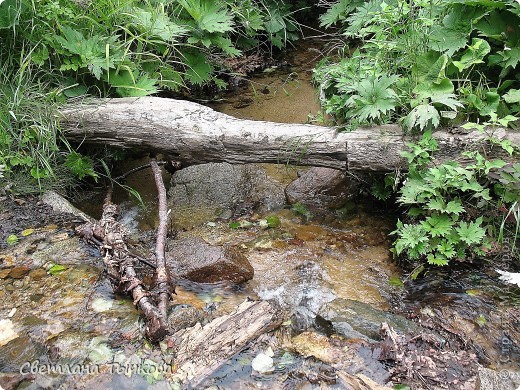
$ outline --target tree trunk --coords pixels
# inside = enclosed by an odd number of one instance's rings
[[[212,162],[247,163],[288,163],[300,165],[318,166],[355,171],[390,171],[400,168],[406,168],[406,161],[399,155],[411,138],[404,135],[398,126],[387,125],[358,129],[352,132],[339,132],[332,128],[309,125],[279,123],[238,119],[193,102],[153,97],[139,98],[97,99],[61,110],[63,129],[68,140],[72,141],[106,145],[149,152],[166,153],[173,159],[181,162],[183,166]],[[458,160],[460,152],[483,140],[487,135],[474,130],[464,134],[441,130],[433,133],[439,144],[438,159],[443,160]],[[520,144],[520,133],[494,128],[493,137],[500,139],[509,139],[515,144]]]

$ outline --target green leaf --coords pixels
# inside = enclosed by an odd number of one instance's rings
[[[456,254],[453,243],[451,241],[447,240],[442,240],[436,248],[437,251],[441,254],[448,259],[449,259],[453,258]]]
[[[510,89],[503,97],[506,102],[511,104],[512,103],[520,103],[520,89]]]
[[[93,166],[93,162],[91,158],[87,156],[83,156],[76,152],[72,152],[67,155],[65,164],[71,171],[75,175],[80,179],[82,179],[87,176],[97,179],[98,177],[94,170]]]
[[[447,208],[446,207],[444,200],[440,198],[434,198],[427,203],[427,208],[431,210],[438,211],[443,211]]]
[[[503,68],[511,67],[515,69],[517,65],[520,61],[520,47],[515,47],[508,50],[502,51],[504,52],[499,52],[503,58],[502,63]]]
[[[186,77],[191,83],[195,84],[200,85],[209,80],[213,69],[212,65],[204,55],[200,53],[183,53],[184,58],[186,61],[187,70],[186,71]]]
[[[426,218],[422,223],[425,229],[429,232],[432,237],[439,237],[446,236],[450,233],[453,226],[453,222],[451,218],[447,215],[434,215]]]
[[[122,69],[118,71],[110,70],[109,75],[109,82],[114,88],[115,86],[117,92],[120,97],[137,97],[146,96],[157,92],[156,84],[158,81],[149,77],[146,73],[139,75],[137,70],[132,72],[127,69]]]
[[[48,269],[48,273],[53,276],[58,274],[66,270],[66,267],[63,266],[58,264],[54,264]]]
[[[186,29],[174,23],[166,13],[158,7],[153,11],[135,7],[130,14],[133,19],[136,28],[147,37],[158,37],[164,41],[167,42],[175,41],[187,33]]]
[[[428,72],[426,75],[425,80],[429,82],[438,84],[442,82],[446,77],[445,71],[449,60],[449,57],[445,54],[441,54],[438,58],[431,66],[428,70]]]
[[[427,262],[430,264],[440,266],[444,266],[448,264],[448,259],[447,259],[442,255],[438,254],[440,255],[435,256],[435,255],[430,253],[427,257]]]
[[[438,111],[433,105],[429,104],[420,104],[410,111],[410,113],[405,117],[403,121],[403,125],[405,128],[410,130],[417,126],[422,130],[430,128],[436,128],[440,123],[440,116]]]
[[[4,29],[11,28],[17,24],[18,24],[19,17],[21,10],[22,5],[23,7],[23,2],[19,0],[5,0],[0,2],[0,29]]]
[[[455,214],[458,216],[460,213],[465,211],[464,207],[462,205],[460,200],[459,199],[455,199],[455,200],[448,202],[446,206],[445,212],[451,214]]]
[[[432,49],[445,53],[449,56],[451,56],[456,52],[466,46],[468,37],[468,33],[465,31],[452,28],[447,28],[443,26],[434,26],[430,35],[430,42],[429,44]]]
[[[20,239],[16,236],[18,235],[11,234],[13,235],[9,235],[6,239],[6,243],[9,245],[12,245],[16,244],[19,240]]]
[[[184,8],[197,23],[200,29],[210,33],[216,32],[223,33],[233,31],[233,17],[227,13],[227,10],[222,8],[221,4],[218,2],[210,0],[177,0],[180,5]]]
[[[488,42],[482,39],[478,38],[473,38],[472,43],[466,50],[459,61],[453,61],[453,63],[458,69],[461,72],[466,69],[467,69],[476,64],[484,63],[483,59],[486,55],[490,53],[491,48]]]
[[[481,242],[485,235],[485,230],[481,226],[482,221],[482,217],[479,217],[473,222],[468,223],[461,221],[458,227],[456,227],[456,232],[458,233],[460,240],[464,242],[469,245],[473,244],[477,244]]]

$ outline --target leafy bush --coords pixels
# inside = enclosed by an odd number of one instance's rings
[[[503,237],[505,223],[511,212],[517,209],[520,196],[520,163],[512,164],[500,159],[488,160],[479,151],[465,152],[464,157],[472,162],[465,167],[453,161],[437,165],[431,164],[434,153],[437,149],[437,144],[428,131],[418,143],[408,145],[411,150],[403,153],[409,163],[409,173],[399,192],[399,203],[409,208],[407,212],[409,223],[398,221],[397,228],[392,234],[397,235],[393,250],[396,255],[405,254],[411,260],[426,260],[429,264],[446,265],[451,260],[464,259],[468,256],[479,255],[490,249],[492,243],[500,241]],[[512,233],[514,240],[518,239],[520,219],[517,219],[515,228]],[[509,143],[502,142],[502,147],[513,155],[514,151]],[[503,219],[499,229],[492,226],[497,217]],[[501,212],[511,210],[506,216]]]
[[[520,113],[520,76],[516,70],[520,59],[520,5],[517,1],[457,0],[443,1],[371,0],[339,0],[321,18],[322,25],[328,27],[339,23],[344,38],[357,47],[353,54],[338,61],[324,60],[315,71],[315,79],[320,85],[322,103],[327,113],[333,115],[341,122],[349,122],[354,126],[365,123],[400,122],[406,130],[427,130],[437,127],[441,122],[455,119],[455,123],[489,117],[493,112],[501,117]],[[360,95],[360,88],[367,96]],[[382,84],[380,80],[392,80]]]

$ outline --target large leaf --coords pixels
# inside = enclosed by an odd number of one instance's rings
[[[347,15],[351,13],[355,8],[363,4],[363,0],[341,0],[333,4],[328,8],[326,12],[319,17],[320,21],[320,26],[327,28],[338,22],[346,20]]]
[[[511,89],[503,96],[504,100],[508,103],[520,103],[520,89]]]
[[[134,24],[139,31],[144,34],[151,37],[158,37],[167,42],[176,40],[186,33],[186,29],[172,22],[168,15],[158,9],[154,12],[135,7],[131,13]]]
[[[224,33],[233,30],[233,17],[228,14],[226,10],[222,8],[218,2],[210,0],[178,0],[178,2],[190,15],[197,23],[200,29],[211,33],[216,32]]]
[[[23,4],[20,0],[5,0],[0,2],[0,29],[13,27],[14,25],[18,23],[18,17],[21,11]]]
[[[453,63],[457,68],[461,72],[466,69],[467,69],[476,64],[484,63],[483,59],[486,55],[490,53],[491,48],[488,42],[482,39],[478,38],[473,38],[472,43],[466,50],[459,61],[453,61]]]
[[[186,62],[187,69],[186,72],[186,77],[191,83],[196,84],[202,84],[210,79],[211,74],[213,71],[213,67],[207,59],[202,53],[192,52],[194,53],[184,52],[183,56]]]
[[[461,221],[456,229],[460,239],[462,241],[469,245],[473,244],[477,244],[481,242],[481,241],[485,235],[485,230],[481,226],[482,221],[482,217],[478,217],[474,222],[467,223]]]
[[[156,83],[157,85],[157,80],[151,78],[145,73],[139,75],[137,71],[130,71],[125,69],[120,71],[111,70],[109,82],[116,90],[117,94],[121,97],[137,97],[146,96],[157,92]]]
[[[430,67],[425,77],[425,80],[434,83],[438,84],[444,81],[446,77],[446,67],[449,61],[449,57],[445,54],[441,54],[437,59]]]
[[[403,125],[406,129],[410,130],[416,127],[422,130],[433,127],[434,128],[438,127],[440,120],[440,116],[438,111],[433,105],[429,104],[420,104],[410,111],[410,113],[405,117],[403,121]]]

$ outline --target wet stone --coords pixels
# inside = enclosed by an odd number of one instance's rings
[[[20,279],[24,277],[25,275],[29,273],[30,269],[29,267],[25,266],[18,266],[20,267],[16,267],[12,268],[8,276],[14,279]]]
[[[399,333],[407,333],[413,331],[418,331],[419,327],[413,322],[401,316],[379,310],[367,304],[357,301],[348,299],[338,298],[326,304],[319,310],[318,315],[324,319],[330,321],[336,332],[350,338],[368,338],[374,340],[380,340],[379,334],[382,322],[386,322]]]
[[[168,317],[168,323],[170,328],[170,332],[174,333],[182,329],[194,326],[195,324],[199,322],[203,323],[207,315],[204,311],[188,305],[179,305],[174,307],[172,311]]]
[[[179,240],[169,243],[169,249],[167,253],[167,263],[172,273],[182,278],[201,283],[213,283],[225,281],[230,281],[236,283],[241,283],[253,278],[254,274],[254,270],[248,260],[238,248],[231,246],[218,246],[210,245],[200,238],[194,237]]]
[[[270,210],[282,207],[286,203],[282,184],[268,175],[265,169],[254,164],[234,165],[226,163],[211,163],[187,167],[177,172],[172,176],[171,187],[168,196],[172,214],[173,223],[180,226],[187,225],[195,225],[209,221],[216,218],[230,218],[235,215],[247,213],[257,208],[264,210]]]
[[[29,273],[29,277],[33,280],[40,280],[45,277],[47,276],[47,274],[46,270],[42,268],[38,268],[38,269],[33,270]]]
[[[288,203],[293,204],[300,202],[306,205],[326,207],[329,208],[340,208],[351,198],[355,195],[359,187],[356,181],[345,176],[345,174],[341,171],[329,168],[313,167],[301,175],[301,176],[286,187],[285,192]]]

